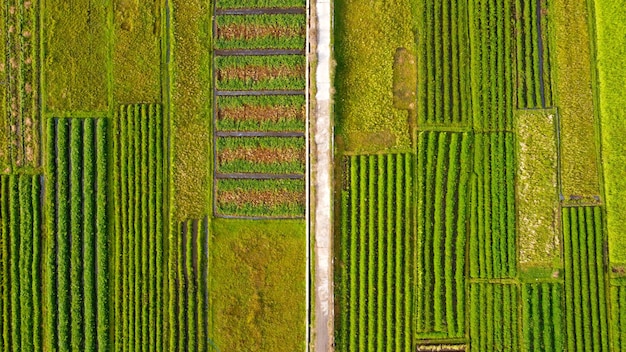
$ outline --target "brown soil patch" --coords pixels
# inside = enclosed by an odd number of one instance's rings
[[[218,203],[223,204],[231,203],[240,206],[248,204],[255,206],[273,207],[285,204],[304,204],[305,200],[305,193],[303,192],[280,190],[233,190],[229,191],[222,191],[218,192]]]
[[[244,106],[233,108],[219,108],[218,113],[218,118],[220,119],[231,118],[237,121],[256,121],[261,122],[266,121],[277,122],[284,119],[296,119],[301,121],[305,121],[306,109],[304,105],[299,107],[295,106],[252,106],[244,105]]]
[[[294,78],[303,77],[305,73],[304,66],[281,66],[273,67],[250,65],[252,66],[240,67],[229,67],[218,69],[217,76],[219,81],[232,80],[250,80],[257,81],[280,77],[283,78]]]
[[[268,164],[298,162],[304,163],[305,155],[305,151],[301,148],[262,148],[247,148],[227,149],[220,151],[218,158],[220,164],[224,164],[238,160],[242,160],[254,163]]]
[[[233,24],[218,27],[218,38],[226,40],[244,39],[248,40],[263,37],[288,37],[303,36],[307,33],[305,27],[298,28],[273,25],[255,25]]]

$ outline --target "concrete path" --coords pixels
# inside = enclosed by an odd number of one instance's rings
[[[331,25],[332,18],[331,0],[316,0],[317,32],[317,42],[316,103],[315,143],[316,147],[316,162],[314,171],[315,189],[315,221],[314,225],[315,237],[315,276],[314,281],[315,293],[314,352],[323,352],[332,351],[333,318],[334,312],[333,305],[332,222],[332,189],[333,163],[331,109]]]

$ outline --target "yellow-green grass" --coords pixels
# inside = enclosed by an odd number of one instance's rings
[[[556,112],[552,110],[517,110],[515,117],[515,127],[517,146],[516,194],[519,255],[519,262],[523,270],[537,268],[555,268],[560,267],[560,258],[559,227],[560,221],[558,185],[557,175]],[[545,271],[549,276],[550,270]]]
[[[552,20],[551,25],[554,47],[553,53],[554,93],[560,119],[560,135],[561,181],[562,193],[567,200],[571,196],[593,197],[600,194],[599,172],[597,155],[598,151],[592,92],[591,50],[588,23],[588,11],[585,1],[558,0],[551,3]]]
[[[305,221],[256,221],[216,219],[212,221],[214,233],[211,237],[209,262],[210,294],[213,328],[208,335],[221,351],[295,351],[304,350],[305,332],[305,301],[306,287],[305,283],[306,253]]]
[[[161,26],[162,16],[160,2],[156,2],[128,0],[114,0],[113,42],[113,70],[114,84],[113,91],[115,102],[120,104],[142,102],[155,102],[160,101],[161,93],[160,79],[161,49],[160,45],[162,34]]]
[[[43,67],[43,105],[44,111],[104,111],[108,109],[108,57],[110,32],[108,28],[108,14],[111,6],[106,2],[91,0],[81,0],[69,2],[61,2],[48,0],[43,3]]]
[[[172,72],[171,100],[172,138],[171,151],[173,155],[173,169],[172,182],[174,195],[175,219],[201,218],[211,204],[210,196],[211,174],[210,168],[212,157],[210,152],[211,134],[211,56],[211,10],[208,2],[197,0],[174,0],[172,12],[172,31],[174,43],[171,48],[172,60],[171,68]]]
[[[626,264],[626,215],[623,204],[626,199],[626,153],[624,153],[624,135],[626,135],[626,109],[626,95],[624,89],[626,78],[626,26],[624,22],[626,15],[626,9],[621,1],[613,0],[596,0],[595,4],[597,43],[597,67],[598,73],[602,139],[602,156],[604,175],[605,197],[609,247],[609,259],[611,263]]]
[[[337,135],[345,139],[345,150],[367,152],[378,151],[409,150],[411,141],[409,132],[408,111],[396,110],[393,106],[393,72],[394,54],[398,48],[404,47],[411,53],[416,52],[413,31],[414,26],[411,2],[407,0],[400,0],[393,3],[380,1],[371,2],[359,0],[341,0],[335,2],[335,46],[337,63],[336,72],[336,117]]]
[[[7,70],[4,61],[0,65],[0,85],[0,165],[0,173],[5,173],[10,171],[9,146],[9,127],[6,116],[6,93],[7,95],[6,86],[6,74]],[[6,23],[5,18],[5,6],[0,6],[0,31],[5,32],[5,27]],[[5,58],[7,57],[6,42],[5,40],[0,40],[0,57]]]

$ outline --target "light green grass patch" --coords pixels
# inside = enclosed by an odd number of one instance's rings
[[[102,111],[108,109],[108,66],[109,34],[107,18],[111,5],[106,2],[91,0],[78,0],[71,2],[59,2],[45,1],[43,12],[43,70],[44,78],[42,83],[44,102],[44,111]]]
[[[552,32],[554,47],[553,54],[554,92],[556,105],[559,109],[560,125],[560,135],[561,181],[562,193],[567,200],[571,196],[591,197],[600,195],[599,171],[597,158],[598,148],[596,136],[596,123],[594,115],[591,76],[592,70],[591,65],[590,40],[588,24],[588,14],[586,2],[582,1],[559,0],[551,2],[551,9],[552,19],[550,28]]]
[[[595,0],[595,6],[597,37],[597,64],[599,84],[599,94],[602,134],[602,155],[609,248],[609,259],[612,264],[621,264],[626,267],[626,212],[623,205],[626,200],[626,153],[624,147],[624,139],[626,135],[626,95],[624,89],[626,85],[626,8],[622,1],[612,0]]]
[[[186,38],[182,40],[176,40],[171,50],[172,56],[172,103],[171,114],[173,131],[171,148],[173,155],[173,177],[171,181],[173,186],[175,211],[177,219],[201,218],[207,211],[211,205],[210,190],[212,179],[210,167],[212,158],[209,147],[211,143],[211,74],[211,14],[209,3],[197,0],[173,0],[174,9],[172,21],[174,38]]]
[[[515,115],[515,128],[517,143],[517,173],[516,185],[517,225],[519,252],[519,262],[522,267],[547,268],[560,267],[560,219],[557,168],[556,122],[557,116],[555,110],[518,110]]]
[[[350,0],[335,1],[335,46],[337,63],[335,79],[336,89],[336,133],[345,140],[345,150],[353,152],[371,152],[409,150],[411,143],[407,111],[396,110],[393,106],[393,72],[394,54],[398,48],[406,48],[410,53],[414,53],[415,45],[413,32],[414,24],[410,0],[401,0],[393,2]]]
[[[161,97],[161,38],[163,34],[161,30],[161,11],[158,2],[139,2],[131,0],[114,0],[114,39],[113,61],[114,95],[116,103],[123,104],[141,102],[159,102]]]
[[[305,319],[306,286],[305,281],[306,259],[306,249],[305,222],[280,220],[254,221],[223,219],[216,219],[212,221],[213,228],[209,266],[211,291],[210,296],[213,319],[213,331],[209,334],[221,351],[303,351],[306,330]]]

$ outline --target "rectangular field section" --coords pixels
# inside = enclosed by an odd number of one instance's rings
[[[519,261],[522,269],[535,268],[551,268],[560,267],[560,221],[558,179],[557,140],[557,116],[555,110],[517,110],[515,117],[515,127],[517,163],[516,168],[516,192],[513,199],[517,199],[517,207],[519,238]]]
[[[418,136],[417,177],[417,239],[416,288],[418,292],[416,300],[416,330],[418,338],[434,338],[461,337],[465,335],[465,260],[466,230],[469,204],[468,199],[472,135],[467,133],[423,132]]]
[[[109,199],[108,192],[108,146],[107,119],[63,119],[49,118],[46,124],[47,139],[46,148],[45,216],[47,229],[44,278],[45,306],[50,308],[44,318],[44,332],[47,337],[46,349],[58,351],[107,349],[111,346],[109,323],[110,302],[109,293],[109,219],[107,215]]]
[[[337,351],[407,351],[411,349],[413,329],[412,314],[414,284],[413,279],[413,261],[415,242],[412,217],[413,154],[389,154],[353,156],[344,159],[344,188],[341,194],[341,212],[340,255],[337,267],[337,295],[340,314],[337,318]]]

